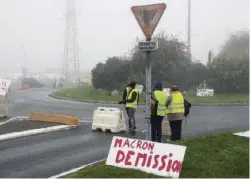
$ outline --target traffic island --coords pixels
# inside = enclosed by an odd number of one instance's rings
[[[221,134],[199,137],[200,138],[187,139],[177,142],[172,142],[172,144],[182,145],[187,147],[185,157],[180,175],[181,178],[249,178],[249,138],[243,137],[238,136],[230,133],[221,133]],[[70,174],[62,178],[128,178],[161,178],[153,174],[143,172],[138,170],[121,168],[106,165],[105,162],[100,162],[93,165],[85,167],[85,168],[75,173]]]
[[[101,93],[92,87],[87,86],[89,87],[79,88],[70,88],[56,91],[48,95],[49,97],[57,99],[66,100],[76,101],[80,102],[95,103],[116,104],[122,99],[122,95],[116,96],[112,96],[110,95],[106,92]],[[186,95],[185,98],[192,103],[193,106],[244,106],[248,106],[249,104],[249,94],[227,93],[219,93],[212,96],[204,97],[196,96],[192,96]],[[139,104],[141,105],[145,104],[145,96],[141,93]]]

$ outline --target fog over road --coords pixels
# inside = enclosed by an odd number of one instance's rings
[[[46,95],[52,91],[48,89],[31,89],[26,91],[9,92],[9,112],[11,117],[22,116],[26,116],[31,112],[42,112],[56,114],[75,115],[81,120],[81,124],[79,128],[66,131],[48,133],[39,135],[4,141],[0,141],[0,177],[12,177],[10,178],[20,177],[24,178],[33,177],[46,178],[76,167],[96,161],[105,158],[108,153],[113,134],[91,131],[91,124],[93,112],[98,106],[110,106],[124,108],[120,105],[102,104],[92,104],[69,101],[57,100],[46,97]],[[189,117],[187,123],[183,122],[183,137],[193,137],[206,134],[211,134],[220,131],[235,131],[248,129],[249,123],[249,106],[193,106]],[[142,131],[144,127],[144,107],[140,106],[137,110],[136,115],[136,119],[138,131],[135,138],[144,138]],[[126,133],[118,135],[133,137]]]

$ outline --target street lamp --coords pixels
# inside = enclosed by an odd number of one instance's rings
[[[24,79],[27,75],[27,53],[26,53],[24,44],[22,40],[16,37],[15,37],[12,39],[19,41],[20,42],[23,53],[23,60],[22,75]]]

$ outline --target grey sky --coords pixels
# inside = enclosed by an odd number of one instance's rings
[[[20,72],[23,65],[27,66],[29,71],[36,71],[43,72],[47,68],[61,68],[62,64],[62,60],[64,37],[64,22],[63,15],[66,9],[64,0],[0,0],[0,68],[1,72]],[[81,68],[84,72],[89,71],[100,61],[104,62],[108,56],[118,56],[122,55],[130,49],[135,42],[137,35],[140,39],[144,39],[143,34],[136,21],[130,9],[134,5],[166,2],[167,8],[155,32],[155,33],[164,28],[168,34],[178,35],[180,39],[186,41],[187,37],[187,0],[100,0],[76,0],[78,39],[80,50],[80,58]],[[249,22],[249,0],[192,0],[192,53],[194,58],[205,63],[207,59],[207,53],[211,49],[217,52],[220,46],[227,37],[233,32],[239,30],[247,30]],[[25,61],[22,48],[22,42],[29,60]]]

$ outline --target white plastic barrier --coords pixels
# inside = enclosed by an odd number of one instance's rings
[[[109,130],[113,133],[121,132],[126,131],[126,127],[124,115],[123,111],[122,111],[118,108],[112,108],[102,107],[98,107],[94,112],[93,116],[92,129],[92,130],[96,130],[101,129],[102,131],[106,131]]]
[[[143,90],[144,86],[142,85],[136,85],[136,87],[139,91],[139,94],[141,94]]]

